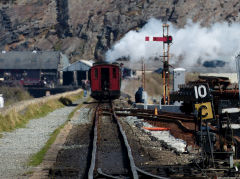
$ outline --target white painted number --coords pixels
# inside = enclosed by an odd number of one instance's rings
[[[195,94],[195,98],[197,99],[200,98],[198,97],[203,98],[207,96],[207,91],[205,86],[203,85],[199,85],[201,86],[194,86]]]

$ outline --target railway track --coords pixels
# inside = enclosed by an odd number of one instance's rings
[[[90,163],[91,157],[91,153],[92,147],[91,138],[93,134],[93,123],[92,116],[94,116],[94,112],[93,109],[95,109],[97,105],[96,103],[88,103],[90,104],[85,104],[76,112],[78,116],[69,122],[73,125],[64,144],[58,152],[57,157],[55,163],[49,170],[48,178],[76,178],[80,179],[87,178],[87,174]]]
[[[117,114],[122,115],[137,116],[141,116],[145,118],[150,117],[153,119],[170,120],[178,120],[184,122],[194,123],[194,116],[192,115],[188,115],[177,113],[164,112],[160,112],[160,113],[156,115],[154,114],[154,110],[139,109],[119,108],[114,109],[116,110]],[[124,113],[121,112],[125,111],[124,112]],[[129,113],[126,113],[127,112]]]
[[[53,178],[139,178],[139,176],[148,176],[148,178],[162,178],[143,171],[136,167],[131,153],[131,149],[127,141],[127,138],[122,127],[116,117],[115,113],[112,109],[110,104],[107,103],[103,104],[92,103],[84,106],[78,113],[84,113],[90,119],[84,119],[90,121],[87,123],[73,126],[71,132],[68,137],[67,140],[62,148],[58,153],[55,164],[49,170],[48,177]],[[92,114],[93,118],[90,117]]]
[[[95,119],[94,123],[95,125],[94,130],[93,145],[92,152],[91,163],[88,174],[88,179],[95,178],[132,178],[136,179],[140,178],[144,176],[150,178],[165,178],[159,176],[153,175],[140,169],[135,165],[133,157],[131,148],[128,143],[127,138],[123,129],[113,109],[111,104],[106,105],[97,106],[95,114]]]
[[[151,123],[152,119],[159,123],[163,121],[166,123],[175,123],[172,121],[177,121],[185,125],[187,123],[194,124],[194,119],[183,114],[161,113],[157,115],[154,115],[152,110],[125,109],[115,108],[108,103],[94,103],[88,107],[92,114],[92,119],[89,118],[89,123],[83,127],[83,125],[76,127],[75,131],[72,136],[70,135],[69,139],[74,138],[74,141],[68,141],[65,150],[59,152],[58,158],[55,167],[52,168],[49,176],[55,178],[135,178],[162,178],[166,177],[181,178],[188,176],[188,178],[196,178],[194,177],[204,178],[207,174],[203,174],[202,170],[195,166],[194,164],[179,165],[167,165],[159,163],[152,163],[151,165],[140,162],[141,158],[138,158],[139,153],[138,152],[142,146],[133,146],[133,140],[130,135],[128,138],[130,143],[128,143],[127,137],[121,125],[122,123],[128,135],[129,135],[129,130],[123,121],[119,121],[118,116],[133,116],[142,117]],[[186,133],[183,133],[184,136],[186,140]],[[151,160],[144,160],[145,162],[152,161]],[[189,138],[193,137],[189,134]],[[139,165],[140,169],[135,165]],[[172,117],[175,119],[170,119]]]
[[[116,114],[123,117],[130,116],[134,116],[140,119],[143,119],[153,126],[163,128],[167,128],[169,129],[171,134],[177,138],[179,138],[187,142],[188,145],[196,146],[194,147],[198,148],[198,147],[195,143],[195,137],[194,139],[195,131],[196,128],[195,123],[194,116],[185,114],[161,111],[156,114],[154,110],[139,109],[123,108],[116,108]]]
[[[151,121],[152,124],[157,125],[157,123],[162,122],[170,123],[174,123],[184,132],[194,134],[194,117],[191,115],[187,115],[183,114],[175,113],[162,112],[156,115],[154,114],[154,110],[150,110],[134,109],[125,109],[117,108],[119,109],[115,109],[118,116],[135,116],[139,118],[142,118],[148,121]]]

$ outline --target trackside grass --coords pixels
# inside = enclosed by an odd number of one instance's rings
[[[37,153],[32,156],[29,161],[28,165],[33,166],[37,166],[42,163],[43,160],[46,153],[54,142],[55,142],[56,139],[61,130],[74,115],[75,112],[82,107],[82,104],[79,104],[68,116],[68,120],[63,124],[56,129],[50,136],[50,137],[46,143],[44,147],[42,147],[42,149]],[[88,101],[91,99],[89,98],[86,100]]]
[[[64,106],[62,103],[57,100],[51,100],[44,104],[38,104],[30,105],[23,111],[19,113],[18,113],[14,111],[9,112],[6,116],[0,116],[0,132],[7,131],[11,131],[17,128],[19,128],[23,127],[27,124],[30,119],[43,117],[53,110]]]
[[[64,107],[65,100],[71,103],[76,100],[82,97],[83,93],[81,92],[80,94],[67,97],[62,97],[59,99],[49,100],[44,103],[32,104],[23,110],[19,112],[17,112],[13,110],[9,112],[5,115],[0,115],[0,133],[3,132],[8,132],[13,130],[17,128],[25,127],[29,120],[46,116],[49,113],[59,108]]]
[[[38,152],[31,157],[29,161],[28,165],[32,166],[36,166],[40,164],[42,161],[46,153],[49,149],[56,139],[56,138],[60,132],[63,127],[65,126],[66,122],[63,124],[58,128],[51,134],[49,139],[43,148]]]

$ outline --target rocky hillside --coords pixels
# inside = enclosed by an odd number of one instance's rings
[[[240,4],[239,0],[200,0],[196,1],[190,0],[121,0],[52,0],[0,0],[0,50],[54,50],[61,50],[70,56],[72,61],[79,58],[86,59],[102,59],[105,51],[111,47],[115,41],[119,40],[124,34],[133,29],[141,28],[149,18],[154,17],[158,19],[171,21],[180,27],[184,26],[187,19],[191,19],[195,22],[200,21],[204,27],[216,22],[226,21],[230,23],[240,21]]]

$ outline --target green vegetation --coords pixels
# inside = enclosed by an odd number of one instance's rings
[[[46,116],[49,113],[59,108],[64,107],[64,105],[71,105],[73,101],[75,101],[83,97],[83,92],[79,93],[79,94],[66,97],[61,97],[60,99],[50,100],[45,103],[39,104],[33,104],[28,106],[25,110],[18,113],[14,111],[8,112],[10,113],[5,116],[1,116],[0,114],[0,132],[7,131],[11,131],[17,128],[24,127],[28,122],[30,120],[34,118],[38,118]],[[38,153],[31,157],[29,164],[30,165],[35,166],[39,165],[42,161],[46,153],[55,140],[60,131],[65,125],[67,121],[66,122],[53,132],[45,145]],[[80,105],[79,105],[69,114],[68,119],[69,120],[73,117],[74,113],[82,106]],[[1,133],[0,136],[1,138]]]
[[[7,131],[11,131],[17,128],[20,128],[25,126],[28,122],[30,120],[34,118],[38,118],[46,116],[49,113],[59,108],[64,107],[64,103],[60,101],[68,101],[68,104],[72,104],[72,101],[74,101],[82,97],[84,93],[80,93],[80,94],[62,98],[61,99],[50,100],[45,103],[35,104],[30,105],[25,109],[24,110],[19,112],[13,111],[11,111],[5,116],[0,115],[0,132]]]
[[[20,86],[11,87],[7,86],[1,86],[0,89],[0,94],[4,94],[3,95],[5,102],[5,106],[7,106],[23,100],[31,99],[32,97],[25,89]]]
[[[46,153],[49,149],[56,139],[61,130],[66,124],[74,115],[75,112],[82,107],[82,104],[79,104],[68,116],[68,120],[54,131],[50,136],[50,137],[47,142],[44,146],[39,152],[35,154],[31,157],[29,162],[28,165],[33,166],[37,166],[42,162],[44,157]],[[87,99],[87,100],[88,101],[90,98]]]
[[[239,170],[240,166],[240,160],[236,160],[234,163],[234,166],[238,167]]]
[[[28,165],[32,166],[36,166],[40,164],[42,161],[46,153],[49,149],[56,139],[56,138],[60,132],[61,130],[65,125],[67,121],[58,128],[51,134],[49,139],[45,145],[39,152],[32,156],[28,164]]]
[[[44,104],[33,104],[28,106],[25,110],[18,113],[14,111],[12,111],[8,114],[5,116],[1,116],[0,114],[0,132],[5,131],[11,131],[15,129],[15,128],[19,128],[23,127],[27,124],[29,120],[35,118],[39,118],[45,116],[50,112],[56,109],[64,106],[60,101],[56,100],[51,100]]]

